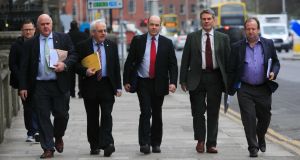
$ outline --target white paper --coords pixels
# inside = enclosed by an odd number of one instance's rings
[[[270,74],[270,72],[272,65],[272,59],[270,58],[269,57],[268,62],[267,74],[267,78],[269,78]]]
[[[57,64],[57,63],[59,59],[57,51],[54,49],[50,49],[50,59],[49,63],[50,61],[49,66],[51,68],[57,68],[53,65]]]

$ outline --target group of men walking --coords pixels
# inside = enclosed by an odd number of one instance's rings
[[[81,76],[81,95],[83,99],[87,117],[87,134],[91,155],[98,155],[101,149],[104,150],[104,156],[109,157],[115,152],[114,139],[112,135],[112,129],[113,123],[112,114],[115,97],[122,96],[122,89],[118,49],[117,44],[107,39],[107,26],[103,20],[96,20],[91,23],[90,30],[90,37],[73,45],[69,35],[52,31],[52,18],[46,14],[41,14],[37,20],[38,34],[23,43],[22,48],[18,53],[23,58],[12,58],[12,51],[9,59],[19,59],[16,71],[11,70],[16,77],[15,83],[23,102],[31,100],[31,108],[37,117],[38,131],[32,131],[31,136],[38,132],[43,153],[39,158],[50,158],[54,156],[54,151],[63,152],[64,146],[63,138],[69,118],[70,84],[70,71],[75,72]],[[208,9],[202,11],[200,15],[202,30],[188,34],[182,57],[179,82],[183,91],[189,91],[193,121],[194,138],[197,142],[195,150],[199,153],[218,153],[217,146],[218,123],[220,106],[222,93],[233,95],[237,92],[243,123],[249,147],[248,148],[250,157],[257,157],[257,150],[266,151],[265,135],[270,122],[271,112],[271,94],[277,88],[276,83],[272,81],[276,78],[280,67],[274,46],[272,41],[259,36],[259,21],[254,18],[247,19],[244,25],[246,38],[230,46],[230,40],[228,36],[213,29],[214,17],[214,12]],[[131,43],[128,55],[124,66],[123,83],[125,91],[137,93],[140,106],[140,113],[138,131],[138,139],[141,153],[147,154],[154,153],[160,153],[163,133],[162,108],[165,95],[176,92],[178,76],[178,67],[173,44],[171,40],[159,34],[161,27],[161,20],[159,16],[151,15],[148,20],[148,32],[134,37]],[[67,51],[67,57],[51,66],[49,60],[49,53],[55,49]],[[92,54],[97,54],[101,69],[89,68],[80,61]],[[50,117],[51,113],[54,119],[52,124]],[[272,64],[268,63],[272,59]]]

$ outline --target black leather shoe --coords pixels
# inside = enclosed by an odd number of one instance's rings
[[[149,154],[150,152],[150,146],[148,144],[140,146],[140,152],[144,153],[145,154]]]
[[[249,151],[250,155],[248,156],[253,157],[257,157],[258,155],[258,149],[254,148],[256,149],[253,149]]]
[[[261,152],[265,152],[266,150],[266,144],[264,136],[263,138],[258,138],[259,150],[260,148]]]
[[[106,157],[110,157],[113,152],[115,152],[115,149],[114,144],[109,144],[104,150],[104,156]]]
[[[161,151],[160,146],[153,146],[152,148],[152,152],[155,153],[161,153]]]
[[[91,155],[99,155],[100,151],[99,149],[91,149],[90,154]]]

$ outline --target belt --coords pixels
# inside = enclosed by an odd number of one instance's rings
[[[45,83],[56,82],[58,81],[56,80],[37,80],[37,82]]]
[[[266,85],[266,83],[258,84],[251,84],[244,82],[240,82],[244,85],[245,85],[253,87],[261,87]]]
[[[204,69],[200,70],[204,73],[207,73],[220,72],[220,69],[218,68],[216,69],[211,70],[209,69]]]

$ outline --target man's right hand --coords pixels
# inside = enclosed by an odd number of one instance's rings
[[[93,76],[96,72],[94,68],[88,68],[86,71],[86,76],[88,77]]]
[[[131,87],[131,85],[129,84],[125,84],[124,87],[126,92],[129,92]]]
[[[28,95],[27,90],[20,90],[19,93],[19,95],[23,101],[25,101]]]

